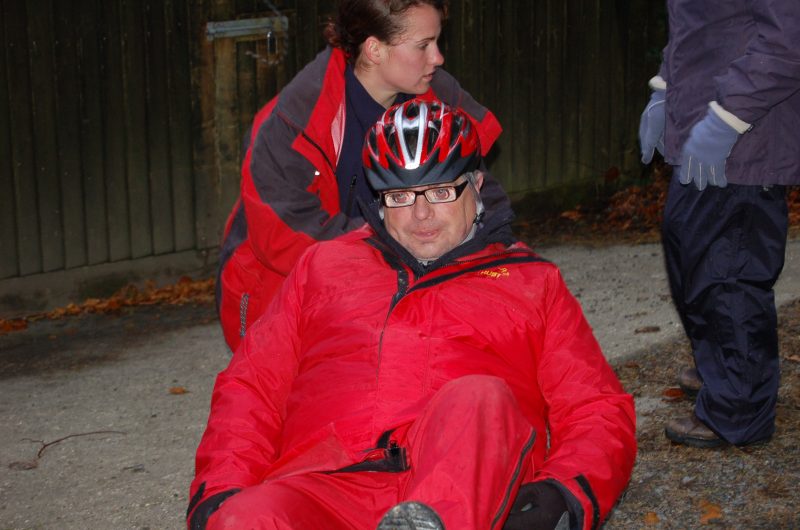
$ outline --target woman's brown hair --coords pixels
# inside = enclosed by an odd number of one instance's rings
[[[373,36],[386,43],[391,43],[404,30],[403,17],[406,11],[412,7],[423,5],[429,5],[435,8],[441,14],[443,21],[447,14],[447,0],[340,0],[336,19],[329,21],[324,30],[323,34],[326,40],[331,46],[343,49],[351,62],[357,58],[361,45],[368,37]]]

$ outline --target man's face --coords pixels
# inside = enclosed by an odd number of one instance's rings
[[[384,207],[384,224],[390,235],[394,238],[416,258],[425,261],[434,260],[459,245],[471,230],[477,211],[475,192],[472,186],[468,185],[460,197],[455,202],[431,204],[423,195],[417,196],[413,205],[393,208]],[[423,191],[427,189],[443,187],[442,183],[432,186],[426,186],[409,188],[414,191]],[[477,189],[481,189],[482,175],[476,172],[475,182]],[[460,184],[466,177],[462,176],[449,185]]]

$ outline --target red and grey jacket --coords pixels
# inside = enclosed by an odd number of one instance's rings
[[[240,196],[226,224],[221,252],[217,294],[218,309],[226,341],[234,351],[245,331],[260,315],[303,251],[316,241],[332,239],[363,225],[363,218],[349,218],[340,211],[340,198],[335,171],[343,140],[345,123],[345,54],[339,49],[327,48],[310,63],[271,101],[258,112],[251,130],[250,140],[242,167]],[[474,100],[447,72],[439,69],[434,76],[431,89],[421,97],[439,99],[462,108],[474,119],[484,155],[488,152],[502,130],[493,114]],[[484,186],[483,198],[487,206],[508,201],[498,182],[490,177]]]
[[[384,432],[409,424],[440,387],[453,379],[475,374],[501,377],[510,386],[524,415],[536,431],[550,436],[536,436],[525,481],[552,480],[559,484],[582,529],[596,528],[604,519],[629,480],[636,453],[634,406],[604,357],[576,299],[569,292],[557,268],[510,238],[509,214],[489,219],[473,238],[426,268],[417,262],[372,219],[373,228],[366,226],[332,241],[318,243],[305,252],[262,318],[249,330],[227,369],[220,373],[214,389],[209,420],[196,455],[196,475],[191,487],[191,511],[210,497],[292,474],[339,470],[357,465]]]

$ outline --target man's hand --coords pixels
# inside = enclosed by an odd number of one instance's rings
[[[502,530],[552,530],[560,528],[559,524],[563,516],[568,513],[566,501],[557,487],[547,482],[524,483],[521,487],[505,524]]]
[[[649,164],[652,160],[654,152],[656,148],[663,157],[664,153],[665,105],[665,90],[654,89],[649,102],[641,116],[639,131],[639,138],[642,156],[641,160],[645,164]]]
[[[705,190],[707,184],[720,187],[726,187],[725,164],[732,149],[741,134],[721,119],[713,109],[709,109],[705,117],[694,125],[687,140],[684,145],[682,151],[679,172],[679,182],[685,185],[693,182],[699,191]]]

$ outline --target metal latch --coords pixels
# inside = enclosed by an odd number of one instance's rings
[[[220,38],[264,37],[265,36],[269,39],[270,35],[281,34],[288,33],[289,25],[288,17],[284,16],[274,16],[268,17],[236,20],[213,22],[207,22],[206,36],[209,41]]]

